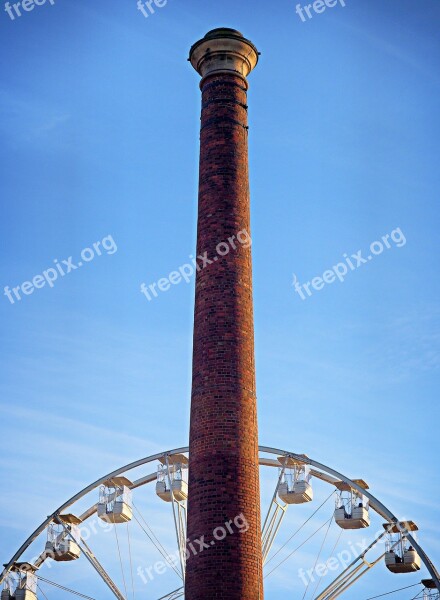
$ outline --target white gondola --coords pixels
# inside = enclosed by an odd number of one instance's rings
[[[188,459],[183,455],[173,455],[168,458],[168,464],[165,458],[160,459],[161,464],[158,468],[156,488],[156,493],[158,497],[167,502],[171,502],[173,498],[178,502],[182,502],[186,500],[188,496],[188,484],[185,478],[184,471],[187,467],[188,463]]]
[[[1,595],[1,600],[37,600],[37,583],[36,568],[29,563],[15,563],[11,570],[11,573],[5,581],[5,586]]]
[[[410,549],[403,552],[403,557],[393,550],[387,551],[385,555],[385,563],[388,569],[393,573],[411,573],[420,570],[421,560],[415,549]]]
[[[132,494],[131,487],[133,483],[125,477],[121,476],[108,480],[101,486],[97,512],[98,516],[101,520],[115,524],[125,523],[132,519]]]
[[[367,498],[357,490],[353,489],[343,481],[335,482],[335,486],[339,491],[336,498],[336,505],[334,515],[334,519],[337,525],[343,529],[352,530],[365,528],[370,525],[369,502]],[[368,489],[367,483],[362,480],[353,480],[363,489]]]
[[[54,522],[49,525],[47,535],[48,535],[45,549],[46,557],[51,558],[58,562],[64,562],[76,560],[80,557],[81,553],[79,544],[80,538],[79,524],[82,523],[80,519],[73,515],[69,514],[65,515],[59,515],[58,518],[63,524]]]
[[[278,459],[284,466],[281,470],[282,476],[278,486],[278,495],[281,500],[287,504],[301,504],[309,502],[313,500],[313,489],[310,482],[311,478],[310,467],[306,464],[290,457],[282,457]]]
[[[421,561],[420,557],[407,538],[407,533],[417,531],[418,527],[410,520],[405,522],[401,522],[399,526],[396,525],[384,524],[388,537],[386,547],[385,560],[385,564],[389,571],[396,574],[411,573],[420,570],[421,565]]]

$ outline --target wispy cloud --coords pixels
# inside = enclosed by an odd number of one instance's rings
[[[18,91],[10,88],[0,90],[0,104],[4,117],[1,128],[3,134],[9,138],[9,143],[24,143],[37,142],[43,140],[59,146],[66,144],[66,135],[61,137],[60,133],[71,119],[71,115],[65,109],[48,104],[46,100],[33,97],[28,98]]]
[[[354,33],[358,39],[363,39],[371,46],[382,53],[397,60],[405,66],[410,68],[418,72],[436,84],[440,84],[436,71],[428,69],[422,62],[415,59],[413,55],[406,51],[400,46],[393,44],[387,39],[382,38],[376,33],[372,33],[370,28],[357,26],[346,20],[338,20],[338,25]]]

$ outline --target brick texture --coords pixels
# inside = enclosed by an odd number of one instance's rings
[[[251,248],[234,240],[232,244],[228,240],[244,229],[250,237],[250,206],[248,164],[247,83],[239,75],[213,74],[202,81],[202,108],[197,255],[206,254],[213,262],[197,272],[195,310],[191,415],[188,517],[188,538],[190,542],[202,538],[210,546],[195,555],[189,543],[185,592],[186,600],[226,599],[231,600],[263,600],[257,417],[254,352]],[[224,525],[242,514],[250,528],[245,532],[232,523],[228,528]],[[216,248],[220,242],[229,243],[228,255],[218,256]],[[222,536],[218,526],[228,532],[223,540],[214,539]]]

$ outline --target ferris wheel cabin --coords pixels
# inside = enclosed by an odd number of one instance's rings
[[[334,518],[337,525],[343,529],[350,530],[366,528],[370,525],[369,502],[367,498],[357,490],[353,489],[350,485],[342,481],[334,483],[339,492],[336,499],[336,505],[334,514]],[[369,488],[368,484],[362,480],[354,480],[355,483],[365,490]]]
[[[188,468],[188,461],[187,457],[181,454],[177,454],[168,457],[159,459],[162,464],[158,467],[156,489],[156,493],[159,498],[166,502],[170,502],[174,499],[175,501],[182,502],[186,500],[188,496],[188,484],[183,471]]]
[[[385,555],[385,565],[389,571],[396,574],[411,573],[420,570],[421,565],[421,561],[420,557],[407,538],[408,532],[414,532],[418,530],[417,525],[411,521],[405,521],[391,527],[387,522],[384,527],[387,531],[388,538],[387,543],[387,549]]]
[[[107,522],[118,524],[131,521],[132,517],[132,494],[131,487],[133,483],[125,477],[119,476],[108,480],[104,482],[100,489],[100,494],[97,509],[97,513],[99,518]]]
[[[310,469],[309,465],[291,457],[279,457],[278,459],[283,466],[281,470],[281,478],[278,487],[278,495],[281,500],[287,504],[301,504],[309,502],[313,500],[313,489],[310,482],[311,478]]]
[[[37,583],[36,568],[29,563],[15,563],[11,569],[9,576],[5,579],[4,588],[1,594],[1,600],[37,600]]]
[[[46,556],[58,562],[66,562],[76,560],[80,557],[81,551],[79,546],[80,536],[79,525],[81,521],[79,518],[71,514],[58,515],[58,522],[54,521],[48,526],[47,535],[47,540],[45,550]]]

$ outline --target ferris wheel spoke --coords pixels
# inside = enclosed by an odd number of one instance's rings
[[[262,529],[262,545],[263,565],[264,565],[278,533],[287,510],[288,505],[286,503],[282,504],[278,501],[277,496],[280,484],[284,475],[285,469],[285,465],[283,465],[281,469],[267,514]]]
[[[181,572],[176,568],[174,564],[170,558],[170,554],[161,543],[157,537],[154,532],[148,524],[137,506],[133,503],[133,508],[135,509],[141,520],[138,519],[134,513],[133,517],[143,532],[149,540],[158,551],[170,567],[176,574],[182,580]]]
[[[365,600],[377,600],[377,599],[392,595],[401,591],[403,591],[416,587],[420,585],[420,583],[416,583],[418,584],[412,584],[412,585],[401,588],[388,592],[381,594],[377,596],[370,597]],[[419,596],[421,592],[418,592],[416,596],[417,597]]]
[[[123,564],[118,535],[117,530],[117,528],[114,524],[113,528],[115,535],[117,549],[122,578],[125,593],[125,597],[128,598],[127,586]]]
[[[40,585],[37,586],[37,587],[40,593],[41,593],[45,600],[49,600],[45,593],[44,592]]]
[[[327,525],[331,522],[331,519],[328,519],[310,535],[300,544],[293,550],[283,559],[264,576],[264,579],[268,578],[271,575],[283,564],[287,561],[299,550],[303,547],[323,529]]]
[[[321,593],[317,596],[315,600],[330,600],[339,596],[351,586],[384,558],[385,554],[384,552],[377,558],[370,562],[365,559],[367,553],[375,547],[385,536],[387,532],[385,530],[347,566],[345,570],[336,577],[332,583]]]
[[[83,554],[115,596],[119,600],[127,600],[125,596],[120,591],[107,572],[98,560],[90,548],[81,536],[79,539]],[[65,532],[67,537],[73,541],[75,541],[75,539],[71,532],[63,521],[59,516],[56,520],[58,524],[62,526]]]
[[[135,596],[135,590],[134,577],[133,570],[132,551],[131,544],[130,527],[131,523],[127,521],[127,538],[129,554],[130,573],[131,579],[132,596],[133,600],[134,600]]]
[[[176,600],[184,596],[184,588],[182,587],[160,598],[159,600]]]
[[[281,546],[277,551],[272,554],[272,555],[267,561],[266,565],[273,561],[277,555],[279,555],[282,551],[299,533],[316,514],[323,508],[333,495],[333,490],[329,496],[325,499],[319,507],[313,511],[313,512],[290,536]],[[284,559],[266,575],[266,577],[269,575],[288,559],[292,555],[297,551],[295,549],[289,556]],[[303,546],[307,542],[303,542],[297,549]],[[316,531],[311,537],[317,533]],[[328,520],[324,525],[328,523]]]
[[[43,582],[50,586],[60,589],[71,594],[85,599],[86,600],[95,600],[95,599],[89,596],[83,594],[77,591],[61,585],[50,580],[44,578],[40,576],[38,576],[38,580]],[[39,585],[38,588],[43,594],[44,595],[43,591]]]
[[[175,468],[173,464],[173,475],[171,474],[170,461],[168,454],[165,455],[166,478],[168,483],[174,522],[181,569],[182,576],[182,580],[185,581],[185,560],[186,536],[185,525],[183,525],[182,518],[183,507],[180,502],[177,501],[174,494],[173,478]]]
[[[102,565],[98,560],[89,547],[82,539],[83,543],[82,548],[83,552],[87,559],[115,596],[119,600],[126,600],[125,596],[121,592]]]
[[[315,571],[322,553],[323,549],[329,533],[331,526],[333,522],[333,518],[332,518],[329,523],[322,542],[315,560],[312,572]],[[306,598],[311,582],[311,580],[310,580],[304,592],[302,599],[303,600]]]
[[[329,554],[327,559],[324,564],[328,565],[328,563],[334,555],[337,548],[342,538],[342,536],[344,532],[344,531],[341,527],[341,529],[337,538]],[[321,587],[322,581],[323,580],[318,580],[312,593],[312,597],[313,597],[317,594],[320,587]]]

